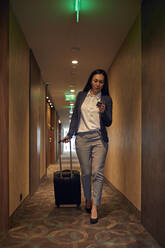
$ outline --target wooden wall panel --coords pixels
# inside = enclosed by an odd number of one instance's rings
[[[142,58],[143,64],[142,69],[142,223],[160,243],[162,247],[165,247],[165,191],[164,193],[165,185],[165,112],[164,108],[165,104],[165,74],[164,70],[165,58],[165,0],[144,0],[142,10]]]
[[[55,163],[57,158],[57,146],[58,141],[57,134],[57,113],[55,109],[50,107],[50,106],[47,102],[46,119],[46,124],[47,142],[47,149],[46,153],[47,161],[47,166],[48,166]]]
[[[9,188],[10,210],[9,214],[11,215],[29,193],[29,49],[23,34],[11,9],[10,12],[10,16],[9,57],[9,183],[10,187]]]
[[[56,162],[57,158],[57,113],[55,109],[54,114],[54,164]]]
[[[9,28],[9,0],[2,0],[0,10],[0,104],[1,108],[0,115],[0,168],[0,231],[6,231],[8,228],[9,205],[9,181],[8,177],[9,165],[8,155],[9,145],[9,128],[8,130],[9,124],[8,112],[9,106],[9,74],[8,65],[9,47],[8,49],[9,41],[8,43],[9,37],[8,38]]]
[[[46,93],[45,84],[41,83],[41,94],[40,101],[41,99],[40,108],[40,116],[41,134],[41,141],[40,158],[40,180],[45,174],[46,176]]]
[[[46,163],[47,167],[49,166],[51,162],[49,161],[51,161],[50,152],[50,143],[49,141],[50,135],[51,119],[51,109],[49,104],[47,102],[46,107]]]
[[[110,90],[113,102],[113,119],[112,126],[108,128],[109,138],[109,151],[107,157],[105,169],[105,174],[107,179],[139,210],[141,209],[141,19],[139,14],[132,28],[117,55],[110,69],[109,74]]]
[[[55,130],[56,126],[55,128],[56,114],[56,112],[54,108],[52,108],[51,111],[51,128],[50,135],[51,139],[50,148],[50,163],[53,164],[55,163],[56,159],[56,154],[55,150],[56,150]]]
[[[41,93],[41,79],[40,70],[36,61],[31,51],[30,56],[30,193],[33,194],[37,189],[40,183],[40,152],[41,146],[40,148],[41,142],[40,138],[41,136],[40,113]]]

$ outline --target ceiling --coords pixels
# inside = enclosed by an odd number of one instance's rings
[[[49,93],[61,120],[64,125],[69,119],[69,102],[65,102],[65,93],[71,89],[75,89],[75,94],[84,87],[90,73],[97,68],[102,68],[107,71],[116,55],[134,22],[141,6],[141,0],[81,0],[80,5],[80,19],[78,24],[74,8],[76,0],[11,0],[12,6],[19,23],[23,31],[27,41],[35,56],[41,70],[43,81],[48,83],[48,87]],[[72,65],[73,58],[79,61],[78,65]]]

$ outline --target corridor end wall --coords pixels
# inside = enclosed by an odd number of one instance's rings
[[[109,149],[105,169],[105,176],[112,184],[116,188],[139,210],[141,210],[141,17],[140,12],[133,26],[124,42],[115,59],[109,71],[109,76],[110,90],[113,101],[113,121],[112,126],[108,128],[109,138]]]

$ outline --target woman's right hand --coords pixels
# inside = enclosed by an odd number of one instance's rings
[[[66,143],[70,142],[69,136],[65,136],[61,141],[61,142]]]

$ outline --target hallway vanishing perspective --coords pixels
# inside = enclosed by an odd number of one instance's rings
[[[158,248],[160,247],[149,234],[140,223],[140,219],[134,214],[129,205],[116,190],[112,189],[106,182],[104,185],[102,207],[99,214],[99,223],[91,226],[89,222],[89,215],[84,208],[84,199],[82,199],[81,209],[77,209],[75,206],[63,205],[59,208],[55,207],[53,181],[53,172],[59,169],[59,164],[54,165],[50,165],[48,169],[48,177],[43,181],[35,194],[30,198],[25,200],[21,207],[17,209],[11,220],[11,228],[8,233],[8,234],[0,236],[0,248],[14,247],[31,248],[105,248],[109,247],[126,248]],[[69,168],[67,159],[65,159],[64,169]],[[79,169],[79,165],[74,162],[73,169]]]
[[[165,78],[164,69],[165,47],[165,0],[34,0],[1,0],[0,15],[0,135],[1,142],[0,149],[0,248],[47,248],[51,247],[88,248],[126,247],[131,248],[152,248],[165,247],[165,130],[165,116],[164,112],[165,100]],[[63,206],[57,208],[54,201],[53,172],[59,169],[58,162],[61,149],[63,153],[63,163],[68,166],[69,145],[58,142],[68,133],[68,129],[75,105],[77,95],[84,87],[91,72],[99,68],[105,70],[108,76],[108,85],[113,104],[112,113],[112,125],[106,128],[109,140],[109,146],[105,163],[104,174],[105,181],[102,204],[99,215],[99,222],[95,225],[89,225],[90,216],[85,212],[83,193],[81,209],[71,206]],[[75,155],[75,135],[72,139],[72,150]],[[74,168],[80,169],[76,157],[74,157]],[[97,129],[102,128],[101,117]],[[104,110],[111,113],[106,105]],[[81,117],[82,111],[78,111]]]

